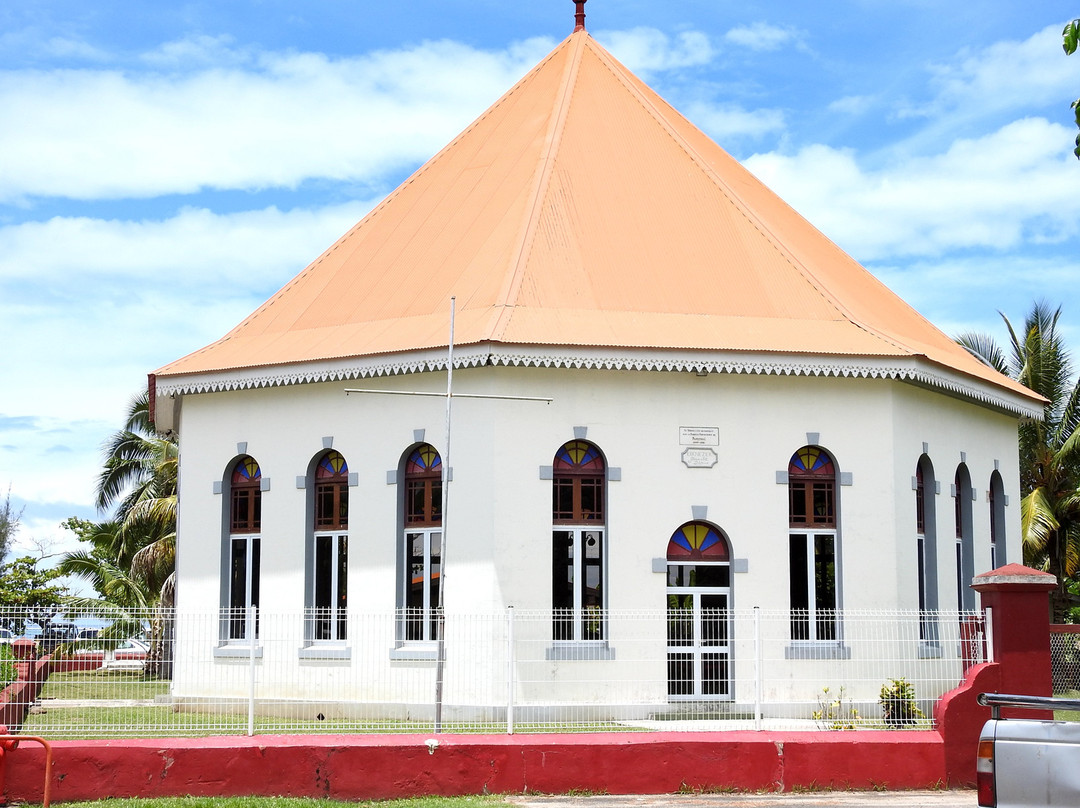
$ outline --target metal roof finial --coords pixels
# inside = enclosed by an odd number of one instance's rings
[[[585,14],[584,7],[587,0],[574,0],[576,6],[575,19],[575,25],[574,32],[582,31],[585,30]]]

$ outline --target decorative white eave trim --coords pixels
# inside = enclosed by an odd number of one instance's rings
[[[707,351],[639,350],[486,344],[454,347],[454,369],[497,366],[798,376],[843,377],[900,380],[939,390],[1020,416],[1040,420],[1044,413],[1041,405],[1006,389],[949,370],[918,357],[882,357]],[[210,373],[156,377],[156,391],[158,399],[194,394],[315,383],[333,382],[445,370],[447,361],[445,348],[408,353],[312,362],[292,365],[242,368]]]

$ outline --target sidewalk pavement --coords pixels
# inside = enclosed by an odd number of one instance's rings
[[[888,792],[834,791],[791,793],[672,794],[660,795],[534,796],[507,796],[507,802],[525,808],[871,808],[976,808],[977,798],[975,790],[938,790],[934,791],[900,791]]]

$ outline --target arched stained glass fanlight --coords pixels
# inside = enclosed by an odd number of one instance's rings
[[[604,464],[603,459],[597,447],[587,441],[575,440],[562,445],[556,454],[554,461],[554,471],[559,472],[573,471],[578,472],[599,472],[603,470]]]
[[[429,444],[423,444],[415,449],[410,455],[406,463],[406,474],[415,474],[430,473],[441,469],[441,459],[436,449]]]
[[[816,476],[832,476],[834,472],[833,463],[827,452],[815,446],[804,446],[793,454],[789,462],[789,473],[801,475],[812,474]]]
[[[348,467],[345,459],[338,451],[332,451],[325,454],[319,462],[316,472],[316,478],[321,479],[341,475],[348,474]]]
[[[679,527],[672,535],[667,548],[667,560],[674,561],[698,560],[703,561],[728,561],[729,557],[727,543],[723,536],[712,526],[701,522],[692,522]]]
[[[249,484],[261,478],[261,470],[256,460],[250,456],[245,456],[235,465],[232,477],[232,484],[237,485]]]

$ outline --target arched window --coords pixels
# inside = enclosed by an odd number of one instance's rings
[[[837,538],[836,473],[833,458],[818,446],[804,446],[792,455],[788,467],[789,511],[789,550],[791,634],[793,640],[818,641],[832,641],[838,639],[837,622],[838,595],[837,582]]]
[[[603,615],[604,591],[605,462],[597,446],[582,440],[574,440],[563,445],[556,453],[553,464],[552,513],[553,528],[552,579],[553,634],[555,640],[571,641],[600,640],[605,639],[605,620]]]
[[[975,609],[974,592],[969,586],[974,576],[974,553],[972,507],[972,489],[970,475],[965,464],[961,463],[957,468],[954,478],[955,553],[957,584],[957,607],[959,611]]]
[[[259,607],[261,509],[261,469],[253,457],[245,456],[237,460],[230,473],[228,563],[228,639],[233,640],[247,640],[246,614],[249,606]],[[259,634],[255,625],[255,638]]]
[[[991,570],[1007,564],[1005,526],[1005,497],[1002,477],[996,469],[991,475],[989,491]]]
[[[716,699],[730,695],[730,549],[726,538],[716,527],[704,522],[691,522],[681,526],[672,534],[667,547],[668,694],[674,699]]]
[[[314,517],[311,559],[311,639],[318,641],[344,641],[346,637],[348,566],[349,472],[345,458],[338,451],[329,451],[318,460],[314,472]]]
[[[936,530],[936,483],[933,466],[928,456],[924,453],[918,461],[914,483],[915,494],[918,600],[920,615],[920,640],[931,643],[937,643],[936,619],[930,614],[938,609]]]
[[[404,619],[404,638],[409,641],[434,641],[438,639],[438,612],[441,578],[442,512],[442,461],[436,449],[429,444],[421,444],[413,449],[406,458],[404,472],[405,490],[404,494],[403,535],[404,579],[402,583]]]

